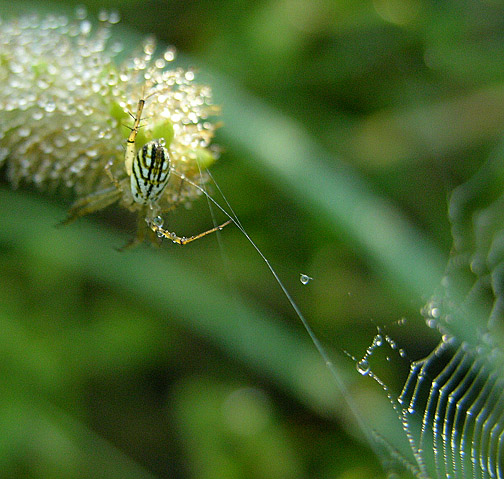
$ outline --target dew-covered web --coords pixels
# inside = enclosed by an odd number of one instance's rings
[[[475,177],[453,191],[449,206],[450,220],[452,224],[453,246],[445,274],[439,287],[422,311],[427,326],[439,334],[440,340],[435,348],[420,359],[410,362],[407,377],[399,391],[393,392],[373,367],[370,361],[379,349],[398,349],[397,343],[388,341],[380,330],[363,357],[355,359],[359,372],[376,380],[387,394],[404,433],[403,445],[408,442],[410,455],[406,456],[400,451],[401,444],[389,442],[377,429],[377,441],[382,443],[388,455],[408,468],[416,478],[504,478],[504,384],[502,344],[501,340],[504,306],[504,200],[502,146]]]

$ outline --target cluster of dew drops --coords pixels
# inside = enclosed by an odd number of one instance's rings
[[[76,8],[74,21],[63,15],[50,14],[44,17],[32,14],[13,20],[0,20],[0,44],[3,60],[0,66],[0,79],[2,86],[0,105],[3,115],[0,125],[0,164],[9,156],[9,177],[15,187],[24,179],[40,186],[62,183],[69,187],[77,186],[86,170],[95,168],[99,165],[91,161],[99,151],[107,150],[114,136],[115,127],[102,101],[121,80],[110,67],[114,57],[123,50],[121,42],[110,42],[111,26],[119,21],[119,15],[114,12],[100,12],[100,28],[93,31],[92,24],[86,17],[85,8]]]
[[[209,86],[194,83],[194,71],[179,68],[165,69],[175,58],[175,49],[169,46],[160,57],[153,57],[157,46],[152,38],[148,38],[136,55],[128,56],[118,65],[116,61],[124,46],[112,37],[112,26],[120,20],[116,12],[101,12],[97,29],[88,18],[84,8],[78,8],[73,19],[61,15],[26,15],[14,20],[0,20],[0,79],[2,83],[0,135],[0,166],[7,160],[9,181],[16,187],[23,181],[50,190],[63,185],[74,190],[77,196],[83,196],[110,186],[110,180],[103,172],[106,164],[115,163],[116,175],[122,174],[121,161],[124,157],[124,137],[120,127],[122,119],[111,114],[114,103],[123,111],[134,111],[146,81],[158,92],[146,111],[146,126],[155,125],[152,119],[169,120],[173,125],[175,137],[171,144],[172,160],[184,172],[191,169],[195,161],[187,155],[188,148],[209,148],[215,127],[207,118],[214,114]],[[180,194],[181,202],[190,201],[199,195],[198,189],[186,187]],[[202,184],[206,181],[204,175],[191,181]],[[166,195],[178,193],[167,189]]]
[[[352,355],[352,358],[355,362],[357,371],[364,376],[369,375],[371,372],[370,359],[377,349],[387,344],[391,350],[397,351],[401,358],[406,358],[407,356],[406,351],[398,346],[397,342],[388,335],[383,333],[379,327],[377,333],[373,338],[371,345],[367,348],[365,353],[361,359],[357,361]],[[400,325],[404,325],[407,319],[403,318],[397,322]],[[391,357],[387,355],[386,357],[387,361],[391,361]]]

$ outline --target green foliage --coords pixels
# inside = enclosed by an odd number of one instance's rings
[[[119,9],[123,19],[122,41],[133,48],[148,33],[188,54],[222,107],[224,124],[216,140],[224,150],[212,173],[246,229],[271,260],[320,338],[333,347],[332,358],[349,391],[340,392],[260,259],[235,228],[228,227],[220,234],[221,247],[210,237],[182,248],[166,243],[158,251],[145,247],[118,254],[134,227],[130,218],[114,209],[64,228],[53,227],[64,218],[71,199],[31,194],[27,187],[13,193],[6,180],[0,190],[0,314],[1,334],[0,468],[5,478],[133,477],[138,478],[385,477],[344,400],[358,407],[371,426],[384,430],[397,448],[405,441],[381,389],[355,371],[355,365],[341,351],[361,358],[377,329],[405,316],[410,327],[391,329],[411,360],[422,356],[434,342],[422,327],[419,310],[438,283],[451,243],[446,194],[472,176],[491,153],[503,127],[504,67],[501,61],[502,7],[496,2],[457,1],[431,2],[303,0],[163,2],[89,2],[84,2],[93,16],[102,6]],[[204,199],[188,211],[176,211],[169,219],[175,231],[191,235],[213,225]],[[383,361],[383,380],[397,387],[408,361]],[[68,13],[69,1],[33,8]],[[0,2],[0,15],[12,14],[13,5]],[[304,287],[299,281],[300,271],[315,278]],[[491,197],[496,189],[493,183],[482,192]]]

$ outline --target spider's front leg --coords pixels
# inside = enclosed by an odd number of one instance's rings
[[[116,189],[120,191],[122,190],[122,186],[120,182],[117,178],[112,171],[112,167],[114,166],[114,162],[111,158],[107,163],[104,169],[106,174],[109,178],[116,188]]]
[[[228,220],[222,224],[213,228],[196,235],[189,237],[182,237],[173,232],[169,232],[162,227],[163,221],[159,216],[153,219],[146,219],[148,225],[151,229],[158,237],[163,238],[167,238],[173,242],[183,246],[184,245],[201,238],[209,234],[222,230],[226,226],[233,222],[232,218]]]

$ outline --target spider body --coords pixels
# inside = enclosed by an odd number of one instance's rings
[[[163,221],[160,216],[153,217],[156,210],[156,205],[167,185],[170,177],[171,168],[169,151],[164,146],[164,140],[150,140],[136,153],[135,141],[140,127],[141,117],[145,103],[145,97],[139,100],[133,127],[127,141],[125,156],[125,169],[130,178],[131,191],[133,199],[136,203],[150,206],[149,211],[145,219],[148,226],[159,238],[167,238],[177,244],[184,245],[209,234],[220,230],[233,221],[231,219],[222,224],[197,235],[189,237],[182,237],[173,232],[167,231],[162,227]]]
[[[233,222],[232,218],[220,225],[196,235],[188,237],[178,235],[163,228],[163,218],[158,214],[178,206],[175,200],[167,209],[166,200],[163,196],[169,184],[172,172],[178,179],[180,193],[182,182],[186,182],[203,192],[200,186],[193,182],[183,174],[174,170],[169,151],[166,147],[164,138],[148,140],[137,152],[136,143],[138,133],[140,129],[141,117],[146,101],[151,95],[139,99],[136,115],[130,114],[134,122],[127,140],[124,158],[124,166],[126,174],[126,178],[122,175],[117,176],[114,170],[114,160],[109,161],[105,167],[105,171],[114,186],[88,195],[75,202],[70,211],[70,216],[66,223],[84,215],[105,207],[120,199],[125,203],[130,210],[139,212],[139,227],[136,239],[129,245],[134,245],[144,240],[144,229],[140,225],[146,223],[153,241],[157,238],[166,238],[180,245],[184,245],[209,234],[220,230],[227,225]]]
[[[131,182],[131,190],[134,201],[141,204],[153,204],[159,199],[165,189],[170,177],[170,158],[168,150],[157,140],[152,140],[143,146],[136,155],[132,165]]]

